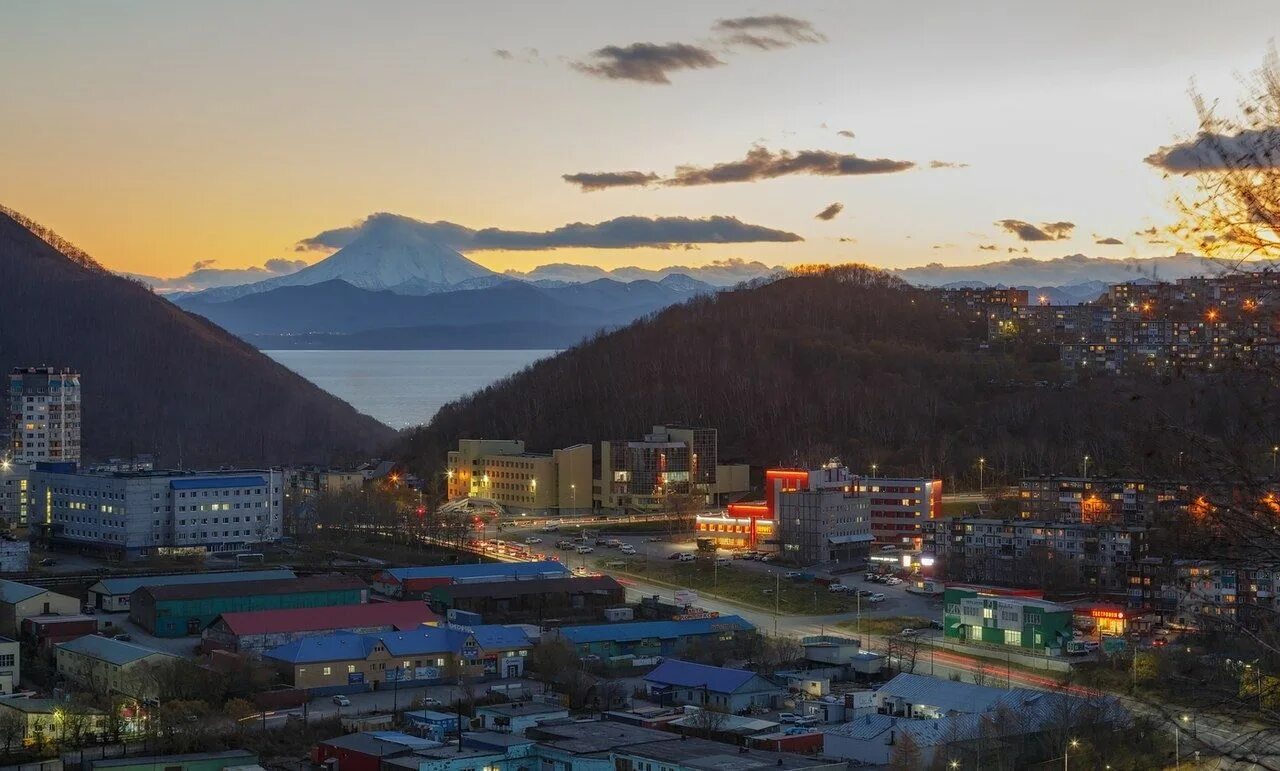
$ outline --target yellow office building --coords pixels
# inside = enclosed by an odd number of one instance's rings
[[[447,462],[448,494],[450,499],[466,497],[493,501],[515,514],[564,514],[588,513],[592,506],[593,457],[591,445],[583,444],[555,450],[548,454],[526,452],[523,440],[462,439],[457,450],[448,452]]]

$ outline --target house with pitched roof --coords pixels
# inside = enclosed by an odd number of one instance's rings
[[[643,678],[653,699],[663,705],[692,705],[735,714],[754,707],[777,710],[788,690],[754,672],[669,659],[664,661]]]
[[[56,593],[48,589],[7,580],[0,580],[0,635],[13,639],[18,639],[23,621],[27,618],[43,615],[76,615],[80,613],[81,607],[78,599]]]
[[[95,635],[88,635],[56,645],[56,665],[58,673],[68,681],[98,694],[117,693],[140,699],[155,697],[155,685],[143,674],[147,666],[178,662],[179,657],[134,643]]]

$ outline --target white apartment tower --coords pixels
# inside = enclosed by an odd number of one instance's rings
[[[71,370],[46,367],[14,368],[9,376],[10,454],[12,461],[24,463],[49,462],[80,462],[81,405],[80,374]]]

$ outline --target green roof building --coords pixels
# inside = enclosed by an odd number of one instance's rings
[[[368,600],[368,585],[353,576],[329,575],[271,581],[143,586],[133,592],[130,599],[130,619],[157,637],[178,637],[198,634],[221,614],[234,612],[291,609],[360,604]]]
[[[1062,653],[1064,646],[1073,638],[1072,609],[1067,606],[994,588],[971,586],[955,586],[944,589],[944,636],[949,639],[970,643],[1006,646],[1043,654],[1056,655]]]

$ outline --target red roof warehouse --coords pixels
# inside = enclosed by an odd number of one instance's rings
[[[207,650],[221,649],[241,653],[257,654],[304,637],[340,631],[367,633],[394,631],[409,631],[425,624],[438,624],[439,618],[422,600],[292,609],[223,613],[203,631],[203,647]]]

